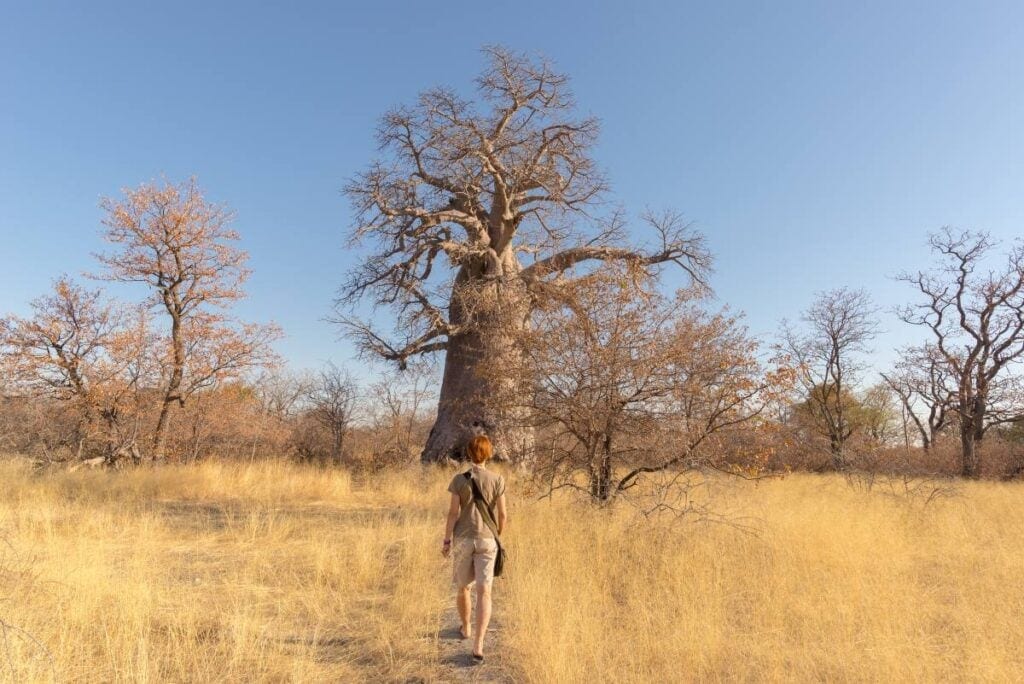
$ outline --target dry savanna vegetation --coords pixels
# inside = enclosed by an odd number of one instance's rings
[[[351,344],[352,363],[290,368],[275,346],[285,332],[258,308],[255,321],[237,315],[251,271],[233,210],[208,198],[195,179],[147,182],[102,200],[95,268],[81,277],[56,274],[50,290],[0,319],[0,454],[0,577],[0,679],[81,682],[420,681],[1014,681],[1024,669],[1024,610],[1021,485],[1024,474],[1024,240],[1000,243],[981,230],[939,227],[909,262],[928,265],[899,275],[907,300],[890,312],[920,334],[879,368],[880,311],[867,291],[842,284],[807,296],[807,306],[770,336],[752,335],[741,314],[712,297],[713,258],[704,235],[673,208],[633,215],[618,202],[594,155],[599,122],[579,112],[566,75],[542,58],[489,46],[475,90],[436,87],[382,115],[377,158],[344,187],[352,207],[346,259],[330,318]],[[471,669],[458,639],[447,564],[440,557],[448,479],[478,435],[488,435],[511,484],[510,570],[496,585],[497,612],[484,666]]]
[[[507,577],[496,580],[497,624],[492,658],[479,670],[461,669],[464,646],[449,637],[456,622],[450,609],[449,570],[437,551],[448,471],[414,469],[361,480],[347,472],[278,462],[176,466],[123,473],[83,472],[38,478],[18,460],[0,465],[3,600],[0,604],[0,672],[11,681],[452,681],[467,677],[496,681],[554,682],[747,681],[1014,681],[1024,666],[1024,590],[1018,580],[1024,561],[1018,535],[1024,524],[1019,484],[967,482],[952,490],[913,492],[900,485],[855,488],[833,475],[803,475],[753,482],[717,476],[690,490],[692,498],[715,497],[722,519],[644,515],[626,504],[591,514],[569,495],[538,500],[529,484],[513,476],[508,544],[514,555]]]

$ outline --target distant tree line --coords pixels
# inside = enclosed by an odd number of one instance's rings
[[[1019,366],[1024,356],[1024,253],[1019,242],[1000,255],[987,234],[944,230],[929,239],[938,260],[935,269],[899,276],[917,292],[917,301],[899,309],[899,317],[927,332],[923,343],[901,350],[897,362],[871,382],[870,345],[878,331],[878,311],[865,292],[843,288],[818,294],[796,324],[784,320],[774,343],[752,339],[736,315],[707,308],[709,288],[701,282],[667,297],[650,271],[625,262],[562,284],[536,305],[529,325],[507,333],[517,352],[479,372],[492,391],[478,399],[535,436],[527,466],[551,488],[572,487],[601,502],[628,495],[639,480],[706,466],[744,474],[796,469],[1012,477],[1024,472],[1024,388]],[[437,377],[429,365],[408,364],[361,385],[342,367],[290,373],[270,348],[281,333],[274,325],[241,322],[229,315],[248,273],[226,210],[207,203],[192,180],[184,184],[145,185],[105,202],[108,251],[96,279],[138,282],[150,296],[139,302],[118,302],[63,275],[50,292],[31,302],[29,315],[0,318],[0,449],[54,461],[120,466],[151,461],[284,456],[323,463],[376,467],[413,462],[426,444],[437,394]],[[517,383],[500,381],[511,372]]]
[[[792,469],[1016,478],[1024,471],[1024,242],[1000,246],[986,233],[945,228],[929,237],[933,268],[898,276],[911,290],[898,318],[922,331],[921,343],[899,351],[898,362],[880,373],[871,359],[880,317],[867,292],[843,287],[817,294],[796,322],[783,321],[775,340],[754,339],[737,315],[710,305],[712,259],[703,236],[672,211],[641,220],[650,243],[635,246],[623,212],[601,213],[608,184],[589,153],[597,135],[597,120],[577,117],[567,78],[545,61],[487,47],[488,66],[479,78],[476,101],[439,87],[386,114],[378,134],[386,157],[348,184],[357,219],[349,237],[370,247],[341,289],[335,319],[365,356],[394,363],[393,370],[358,384],[343,367],[289,374],[271,348],[282,332],[272,324],[240,321],[230,314],[249,273],[228,208],[207,202],[194,181],[143,185],[103,202],[105,250],[95,280],[135,284],[140,300],[122,303],[64,276],[22,316],[0,318],[0,448],[54,460],[110,464],[280,456],[353,465],[459,461],[466,438],[482,432],[494,438],[499,458],[534,473],[549,491],[568,487],[600,503],[632,496],[642,481],[677,489],[684,474],[713,468],[749,477]],[[393,335],[357,317],[348,307],[366,299],[395,310]],[[661,291],[660,268],[680,267],[686,286],[672,294]],[[445,357],[439,377],[421,363],[438,354]]]

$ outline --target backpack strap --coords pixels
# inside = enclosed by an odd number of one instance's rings
[[[493,534],[500,549],[500,540],[496,522],[496,518],[491,506],[484,498],[480,489],[472,475],[472,471],[470,470],[463,474],[468,481],[472,490],[472,499],[476,506],[484,522]]]

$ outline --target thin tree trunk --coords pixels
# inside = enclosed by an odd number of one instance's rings
[[[979,443],[983,441],[985,423],[984,419],[987,412],[987,403],[985,399],[985,393],[987,388],[984,388],[977,396],[975,400],[973,414],[974,442]]]
[[[334,432],[332,450],[332,463],[335,465],[340,465],[343,460],[344,431],[335,427]]]
[[[154,436],[153,456],[153,460],[162,460],[164,457],[164,453],[167,429],[169,424],[169,418],[170,410],[173,400],[165,398],[162,404]]]
[[[154,437],[153,461],[162,461],[165,457],[164,451],[171,403],[177,401],[181,404],[180,390],[183,379],[183,373],[185,362],[184,345],[181,334],[181,319],[177,312],[181,305],[169,294],[165,299],[165,303],[172,318],[171,334],[172,356],[172,370],[164,396],[163,402]]]
[[[591,482],[591,493],[593,497],[602,502],[607,501],[611,495],[612,466],[611,449],[611,435],[606,435],[601,445],[601,449],[596,471],[591,470],[595,480]]]
[[[984,412],[986,408],[984,400],[977,396],[967,402],[968,411],[961,411],[961,420],[960,429],[962,456],[962,468],[961,473],[963,477],[978,478],[981,473],[981,461],[978,446],[984,433]]]
[[[843,440],[837,435],[834,434],[830,436],[830,454],[833,468],[837,471],[841,471],[845,470],[846,464],[843,452]]]
[[[977,478],[979,475],[980,465],[977,450],[977,446],[972,425],[966,425],[961,430],[962,465],[961,472],[962,476],[968,478]]]

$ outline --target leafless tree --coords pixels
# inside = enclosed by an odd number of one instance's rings
[[[354,379],[344,370],[339,368],[333,364],[329,365],[321,371],[312,386],[307,398],[311,414],[317,422],[330,432],[332,443],[331,458],[338,463],[342,461],[344,453],[345,439],[351,429],[357,405],[358,387]]]
[[[711,262],[701,237],[674,213],[646,217],[656,243],[642,250],[625,244],[626,222],[621,212],[599,213],[607,183],[589,154],[599,129],[595,118],[577,118],[567,79],[543,59],[533,60],[501,48],[485,48],[490,64],[477,80],[478,101],[467,100],[448,88],[429,89],[411,106],[397,108],[385,114],[377,136],[384,156],[346,187],[357,214],[352,241],[371,243],[373,251],[340,289],[336,321],[368,352],[403,366],[416,355],[444,352],[445,362],[436,420],[421,457],[426,463],[455,457],[467,433],[482,429],[491,433],[500,455],[530,451],[533,433],[518,420],[505,421],[501,408],[486,402],[505,385],[515,385],[515,335],[523,329],[536,305],[579,275],[577,271],[622,261],[650,270],[661,264],[675,264],[685,269],[696,283],[703,283]],[[346,307],[364,299],[396,309],[396,338],[351,314]],[[506,374],[480,376],[482,367],[509,367]]]
[[[929,237],[930,248],[939,256],[940,264],[935,270],[901,274],[899,279],[913,285],[922,296],[922,302],[900,308],[899,315],[905,322],[926,328],[931,334],[936,356],[948,374],[954,395],[952,407],[959,425],[961,448],[961,474],[966,477],[979,477],[982,465],[977,447],[990,427],[1018,419],[1022,413],[1019,401],[1020,378],[1013,375],[1014,368],[1024,359],[1024,242],[1018,239],[1007,253],[1005,263],[999,268],[986,268],[986,261],[996,244],[986,232],[958,231],[946,227]]]
[[[918,347],[912,347],[902,350],[900,358],[892,371],[880,375],[900,400],[905,416],[914,426],[925,451],[930,450],[939,434],[948,426],[951,407],[955,393],[950,387],[947,366],[933,345],[928,344]]]
[[[420,363],[410,363],[406,369],[388,373],[370,387],[373,432],[382,438],[383,442],[378,447],[378,456],[384,463],[407,462],[423,445],[431,417],[427,406],[433,397],[436,384],[436,370],[432,364]]]
[[[251,383],[262,412],[283,419],[293,418],[301,407],[302,403],[310,394],[317,379],[309,372],[296,373],[274,368],[263,372]]]
[[[252,381],[252,390],[259,407],[259,424],[253,432],[250,454],[250,460],[254,460],[262,443],[266,442],[269,438],[271,442],[281,442],[280,433],[290,433],[289,424],[296,422],[304,403],[315,387],[316,378],[309,372],[298,373],[284,370],[280,368],[273,368],[264,371]]]
[[[584,490],[594,501],[605,502],[630,492],[644,476],[691,468],[707,461],[705,448],[726,431],[753,419],[764,409],[768,382],[757,362],[754,343],[735,319],[725,314],[706,314],[693,290],[680,292],[676,298],[665,298],[650,292],[637,295],[625,280],[603,276],[576,286],[557,303],[551,302],[537,313],[533,326],[522,334],[521,375],[530,380],[526,399],[532,424],[546,436],[538,451],[537,472],[548,481],[549,489],[569,487]]]
[[[794,368],[807,405],[828,442],[833,467],[839,471],[847,467],[843,446],[853,432],[855,423],[850,416],[851,398],[864,369],[862,355],[868,351],[867,345],[877,334],[876,311],[864,291],[843,288],[821,293],[802,317],[806,330],[796,330],[784,320],[777,350],[790,359]]]

